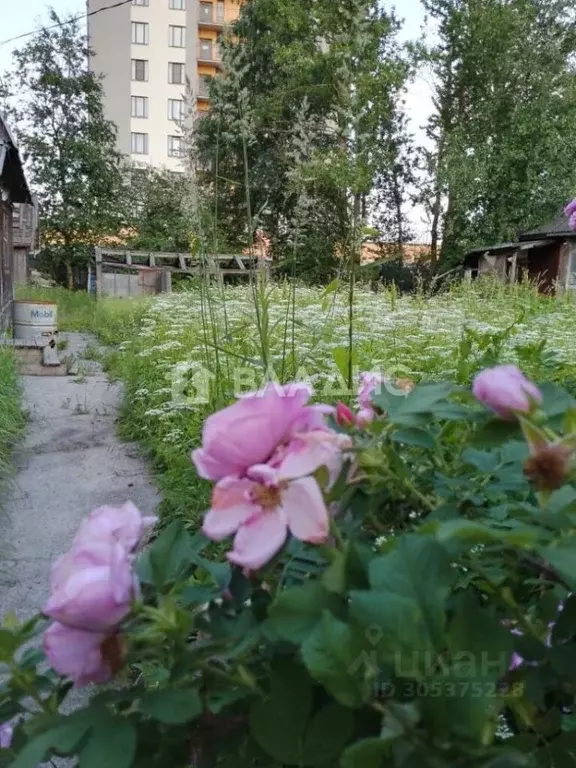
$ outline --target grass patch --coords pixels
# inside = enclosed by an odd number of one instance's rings
[[[45,288],[26,285],[17,287],[16,298],[22,300],[55,301],[59,310],[57,321],[59,332],[91,332],[97,334],[100,340],[106,344],[115,345],[129,337],[139,323],[150,302],[148,297],[125,299],[104,298],[98,302],[93,295],[80,291],[73,291],[60,287]]]
[[[13,447],[22,434],[25,424],[25,418],[21,406],[21,392],[17,377],[17,370],[15,357],[11,349],[4,347],[0,347],[0,484],[4,483],[10,476],[13,470],[11,459]]]

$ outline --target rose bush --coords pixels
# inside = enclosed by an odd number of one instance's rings
[[[173,522],[142,550],[150,524],[132,505],[96,510],[82,525],[69,550],[52,568],[52,592],[42,615],[21,624],[9,616],[1,629],[0,765],[31,768],[52,757],[76,755],[80,768],[245,768],[252,767],[401,768],[511,768],[572,765],[576,755],[576,490],[572,477],[576,430],[576,399],[550,384],[538,386],[508,366],[482,372],[471,390],[449,383],[406,385],[364,375],[356,407],[309,405],[310,392],[301,386],[270,387],[238,401],[207,421],[202,446],[192,455],[199,472],[214,481],[212,503],[199,532]],[[65,706],[70,688],[113,680],[113,685],[95,689],[79,709]]]

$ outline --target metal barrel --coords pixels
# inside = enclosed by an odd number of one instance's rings
[[[47,345],[57,332],[57,306],[55,302],[45,301],[14,300],[13,318],[14,322],[14,338],[17,340],[34,341],[40,346]]]

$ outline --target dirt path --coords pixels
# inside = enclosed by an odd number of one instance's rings
[[[65,377],[23,377],[24,405],[29,414],[27,434],[16,455],[17,472],[13,486],[1,499],[0,524],[0,617],[13,610],[22,619],[37,613],[48,596],[50,564],[68,548],[81,519],[94,508],[107,504],[119,504],[130,499],[147,515],[152,514],[159,500],[159,496],[134,445],[121,443],[116,436],[115,423],[121,396],[121,385],[110,383],[98,364],[82,360],[81,356],[87,345],[95,347],[95,339],[86,334],[65,334],[71,345],[62,355],[75,354],[79,359],[76,375]]]

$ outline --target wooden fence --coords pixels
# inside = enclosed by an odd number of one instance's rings
[[[255,257],[248,254],[208,254],[172,253],[123,249],[111,249],[95,247],[93,261],[94,281],[89,277],[89,290],[94,289],[97,296],[108,295],[120,296],[171,292],[173,273],[198,277],[207,275],[216,279],[223,279],[228,276],[247,278],[256,269],[268,271],[270,263],[269,259]]]

